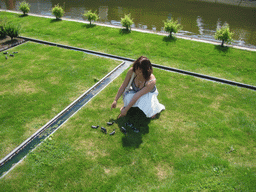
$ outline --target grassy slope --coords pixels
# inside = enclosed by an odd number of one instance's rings
[[[104,59],[78,52],[52,47],[31,43],[27,43],[9,50],[10,53],[18,51],[18,53],[6,60],[3,54],[0,58],[0,104],[0,142],[0,159],[5,156],[42,126],[66,107],[121,62]]]
[[[248,90],[202,80],[159,70],[154,71],[157,78],[160,102],[166,106],[166,110],[161,113],[159,119],[148,121],[143,114],[135,110],[136,115],[129,114],[126,118],[121,119],[111,127],[106,126],[106,122],[116,118],[119,109],[110,112],[110,105],[125,74],[117,79],[74,116],[48,140],[34,152],[19,166],[0,181],[0,185],[7,191],[19,190],[38,191],[152,191],[237,191],[253,191],[256,187],[255,183],[256,177],[255,158],[256,122],[254,116],[256,112],[255,92]],[[132,121],[141,132],[136,134],[129,130],[127,136],[123,135],[119,129],[128,120]],[[109,133],[115,128],[117,133],[113,136],[106,135],[89,127],[98,124],[107,128]],[[122,101],[118,102],[118,107],[122,107]]]
[[[73,46],[80,47],[103,52],[132,58],[135,59],[140,55],[144,55],[150,58],[153,63],[164,65],[214,76],[249,84],[256,85],[255,70],[256,53],[229,48],[221,48],[220,46],[179,39],[171,40],[165,37],[152,34],[146,34],[137,32],[133,32],[129,34],[120,33],[119,29],[98,26],[90,27],[86,24],[64,21],[57,21],[53,19],[38,18],[30,16],[26,17],[20,17],[20,15],[16,14],[1,12],[0,16],[5,17],[14,22],[20,23],[22,27],[22,31],[21,35]]]

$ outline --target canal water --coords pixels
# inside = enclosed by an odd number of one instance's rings
[[[82,14],[86,11],[90,10],[95,11],[99,14],[100,18],[99,22],[104,23],[121,26],[120,19],[126,14],[131,13],[134,23],[133,27],[153,31],[163,31],[163,20],[170,19],[172,18],[179,21],[183,28],[178,34],[188,36],[195,38],[214,40],[214,34],[219,27],[226,23],[230,24],[230,29],[234,34],[234,43],[232,44],[243,46],[256,48],[256,0],[163,0],[159,1],[153,0],[71,0],[26,0],[31,6],[30,13],[51,16],[51,9],[57,4],[64,7],[65,13],[64,17],[79,20],[83,20]],[[0,8],[10,10],[19,10],[19,3],[24,0],[0,0]]]

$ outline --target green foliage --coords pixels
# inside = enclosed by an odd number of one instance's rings
[[[0,22],[0,38],[2,38],[6,37],[7,34],[5,28],[5,23],[6,23],[5,19],[1,19]]]
[[[90,9],[87,13],[86,11],[83,16],[85,16],[88,20],[89,22],[90,20],[90,24],[91,26],[91,21],[97,21],[99,18],[98,14],[97,14],[95,10],[94,14]]]
[[[6,33],[4,26],[0,26],[0,38],[2,38],[6,37],[7,34]]]
[[[131,26],[133,23],[133,19],[131,19],[131,14],[128,14],[127,16],[126,14],[124,18],[121,18],[121,23],[124,28],[125,26],[127,31],[131,30]]]
[[[166,19],[168,20],[162,22],[164,22],[164,29],[165,31],[170,33],[170,37],[172,37],[172,33],[176,33],[180,31],[182,28],[182,26],[178,23],[177,19],[176,21],[171,19]]]
[[[222,40],[222,42],[221,46],[224,46],[224,42],[230,43],[234,40],[232,38],[233,34],[234,33],[230,32],[230,29],[228,24],[223,25],[219,30],[218,28],[215,34],[215,39]]]
[[[57,5],[55,5],[52,9],[52,14],[57,18],[55,19],[60,19],[64,14],[65,13],[62,7],[61,6],[60,7],[58,3]]]
[[[6,33],[6,35],[7,35],[13,39],[14,37],[18,37],[20,32],[20,25],[17,25],[10,22],[8,22],[4,27],[4,29]]]
[[[30,11],[30,7],[31,5],[25,1],[24,1],[20,3],[19,10],[20,10],[24,13],[22,14],[25,15]]]

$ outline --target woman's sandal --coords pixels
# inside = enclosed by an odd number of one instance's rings
[[[154,115],[149,118],[154,119],[157,117],[157,114]]]

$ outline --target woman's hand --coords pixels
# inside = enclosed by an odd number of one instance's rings
[[[120,110],[121,112],[118,117],[118,118],[126,116],[127,112],[126,108],[124,107],[123,106]]]
[[[112,108],[116,108],[117,102],[118,101],[114,100],[111,106],[111,111],[112,109]]]

